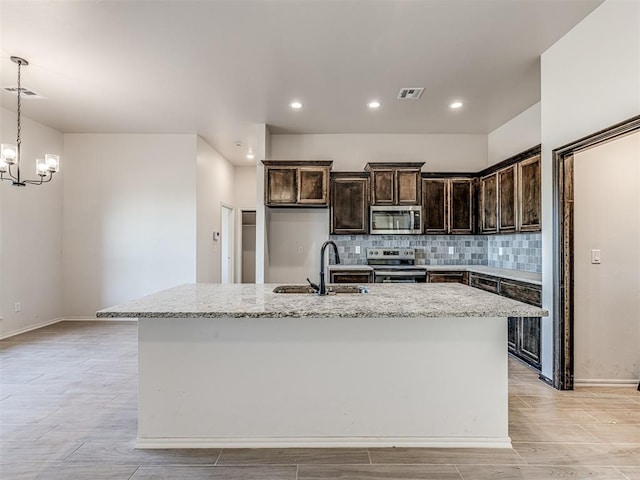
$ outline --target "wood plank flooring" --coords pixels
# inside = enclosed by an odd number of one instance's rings
[[[340,479],[363,480],[437,479],[442,480],[546,480],[553,479],[640,480],[640,393],[633,388],[580,388],[570,392],[559,392],[542,383],[530,369],[514,360],[509,361],[510,434],[514,449],[427,449],[405,448],[359,449],[246,449],[212,450],[138,450],[133,448],[136,434],[137,356],[137,326],[135,322],[63,322],[0,341],[0,478],[4,480],[40,479],[55,480],[145,479],[312,480]]]

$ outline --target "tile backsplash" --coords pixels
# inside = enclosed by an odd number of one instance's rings
[[[488,236],[488,266],[503,268],[514,269],[540,273],[542,269],[542,246],[541,233],[522,233],[518,234],[511,234]]]
[[[366,248],[383,247],[416,247],[416,263],[420,265],[486,265],[501,268],[507,268],[540,273],[541,269],[541,233],[514,234],[490,236],[484,235],[331,235],[330,238],[336,243],[343,264],[352,265],[366,265]],[[356,246],[360,246],[360,253],[356,253]],[[452,246],[454,253],[449,253]]]

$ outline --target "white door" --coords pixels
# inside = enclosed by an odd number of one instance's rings
[[[233,274],[234,270],[233,255],[234,233],[234,227],[233,208],[226,205],[221,205],[221,283],[234,283]]]

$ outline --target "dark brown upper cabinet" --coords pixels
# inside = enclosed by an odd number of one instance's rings
[[[332,161],[288,161],[264,160],[265,170],[264,176],[265,180],[265,205],[270,207],[287,206],[310,206],[325,207],[329,206],[329,177]]]
[[[517,196],[516,185],[517,165],[514,164],[497,172],[498,188],[498,231],[502,233],[510,233],[516,231],[517,221]]]
[[[518,167],[518,226],[519,231],[526,232],[537,231],[541,231],[541,168],[540,164],[541,158],[539,154],[533,157],[519,162]]]
[[[480,173],[479,198],[479,229],[482,234],[541,231],[541,149],[538,145],[505,160],[487,169]]]
[[[420,205],[421,199],[421,191],[420,172],[421,168],[424,163],[368,163],[364,169],[370,172],[371,198],[371,205]]]
[[[479,186],[480,208],[480,227],[481,233],[496,233],[498,230],[498,190],[497,173],[492,174],[480,178]]]
[[[369,180],[369,175],[365,173],[335,172],[331,174],[331,234],[364,234],[368,233]]]
[[[474,212],[473,208],[474,202],[474,180],[470,178],[426,178],[422,180],[424,220],[424,234],[472,234],[474,227]]]

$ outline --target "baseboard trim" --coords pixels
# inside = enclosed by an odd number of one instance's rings
[[[361,448],[376,447],[451,448],[512,448],[510,437],[497,438],[475,437],[335,437],[278,437],[256,438],[184,438],[180,437],[172,438],[144,438],[138,437],[135,448],[142,449],[197,449],[270,448]]]
[[[29,326],[21,329],[4,334],[0,336],[0,341],[8,338],[35,330],[54,324],[58,323],[66,319],[62,317],[53,319],[34,325]]]
[[[574,379],[574,386],[587,387],[637,387],[639,379],[628,379],[624,380],[614,379]]]
[[[98,318],[94,316],[93,317],[87,316],[69,316],[62,319],[64,321],[89,322],[87,321],[98,322],[114,322],[112,321],[120,322],[124,321],[137,322],[137,318],[120,318],[110,317]]]

